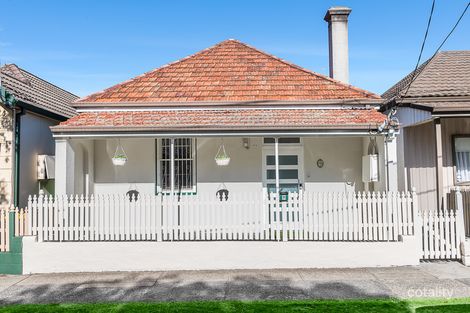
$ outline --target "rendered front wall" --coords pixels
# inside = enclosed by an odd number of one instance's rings
[[[75,193],[104,194],[124,193],[132,189],[137,189],[140,193],[153,194],[161,190],[161,149],[156,138],[127,138],[120,141],[128,157],[128,162],[123,166],[114,166],[111,160],[118,144],[117,139],[69,139],[69,149],[62,149],[70,155],[61,165],[68,164],[67,175],[61,179],[73,180],[73,188],[67,188]],[[364,137],[312,137],[301,139],[301,144],[280,144],[279,153],[298,157],[298,165],[281,164],[281,184],[284,178],[286,184],[295,182],[302,188],[312,191],[335,191],[342,192],[364,190],[362,179],[362,156],[369,140]],[[214,193],[224,185],[232,193],[239,192],[261,190],[273,182],[272,169],[266,157],[274,155],[274,145],[263,143],[263,138],[249,138],[248,148],[244,147],[242,138],[224,138],[223,143],[231,160],[229,166],[217,166],[214,158],[222,142],[222,138],[199,138],[194,141],[197,151],[192,159],[194,188],[185,192]],[[375,190],[384,190],[384,167],[382,154],[381,159],[381,181],[375,184]],[[318,159],[322,160],[322,167],[318,166]],[[379,146],[384,144],[380,137]],[[379,153],[385,153],[382,146]]]

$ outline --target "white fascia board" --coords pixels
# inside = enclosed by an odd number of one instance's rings
[[[455,118],[462,117],[470,117],[470,112],[468,113],[455,113],[447,114],[443,113],[433,114],[432,115],[433,118],[438,118],[453,117],[457,117]]]
[[[320,131],[316,132],[312,131],[295,131],[291,132],[226,132],[228,133],[220,132],[194,133],[182,132],[160,132],[138,133],[114,133],[110,132],[88,133],[57,133],[53,134],[53,138],[130,138],[161,137],[170,138],[193,137],[197,138],[208,137],[293,137],[291,136],[300,137],[305,137],[328,136],[332,137],[337,136],[345,137],[346,136],[381,136],[385,134],[367,132],[369,131]]]

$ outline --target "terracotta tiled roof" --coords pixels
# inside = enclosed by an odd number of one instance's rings
[[[106,129],[114,131],[143,129],[143,130],[188,129],[192,130],[215,129],[275,129],[279,130],[290,129],[340,128],[344,129],[353,128],[373,128],[384,121],[386,116],[374,109],[315,109],[307,108],[273,109],[261,108],[259,109],[217,109],[195,110],[165,110],[143,111],[120,111],[108,112],[104,111],[84,112],[52,128],[54,131],[93,130],[101,130]]]
[[[105,90],[78,100],[76,104],[85,103],[97,104],[114,103],[172,103],[196,102],[247,101],[276,100],[293,101],[339,99],[380,99],[375,94],[340,82],[307,70],[265,53],[236,40],[226,40],[210,48],[178,61],[154,70]]]
[[[76,111],[71,105],[71,103],[79,98],[75,95],[52,84],[30,73],[14,64],[6,64],[0,68],[0,75],[2,86],[12,93],[17,99],[36,107],[64,117],[70,117],[76,115]]]

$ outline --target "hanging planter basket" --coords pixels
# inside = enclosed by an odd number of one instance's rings
[[[113,165],[118,166],[124,166],[127,162],[128,159],[126,154],[119,140],[117,145],[115,153],[113,157],[112,158]]]
[[[112,158],[113,165],[118,166],[124,166],[126,164],[127,160],[128,159],[124,156],[116,156]]]
[[[230,161],[230,157],[228,155],[225,150],[224,144],[222,143],[218,150],[218,151],[215,157],[216,164],[219,166],[225,166],[229,165]]]

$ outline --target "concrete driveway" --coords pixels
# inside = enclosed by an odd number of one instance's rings
[[[42,274],[19,276],[0,276],[0,304],[27,303],[103,302],[112,301],[169,301],[214,300],[301,299],[387,298],[402,298],[436,297],[443,298],[470,297],[470,269],[456,262],[438,262],[434,263],[424,263],[416,267],[372,268],[354,269],[317,269],[269,270],[203,271],[149,272],[69,273],[65,274]]]

